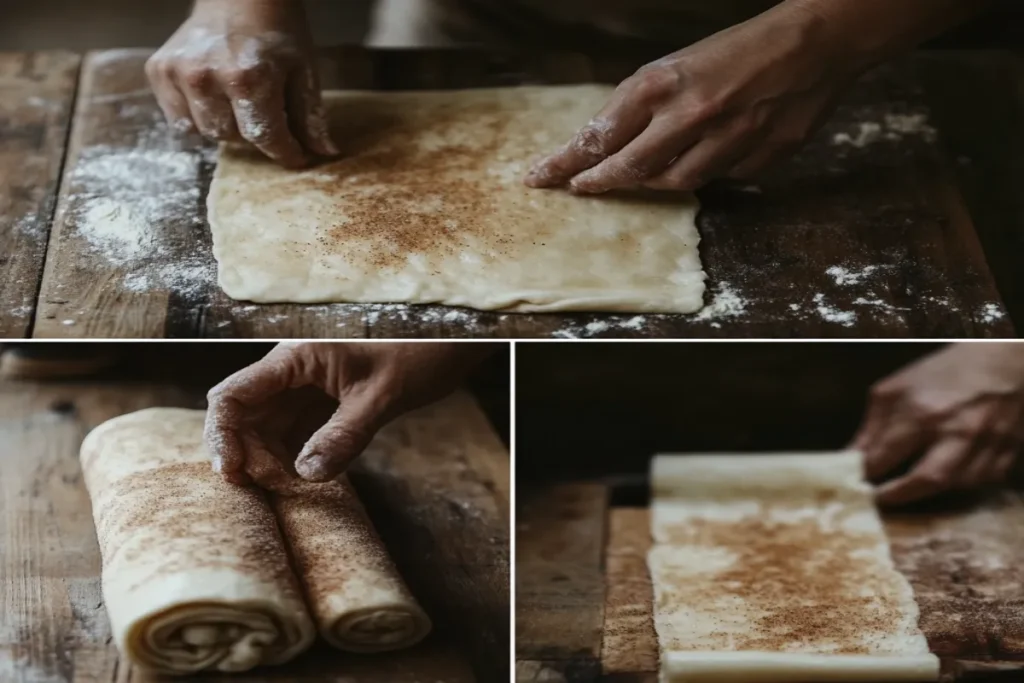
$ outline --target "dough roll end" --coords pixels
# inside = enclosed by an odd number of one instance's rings
[[[402,649],[416,644],[428,635],[432,628],[431,621],[404,583],[351,485],[344,479],[325,484],[296,483],[289,491],[275,495],[274,505],[305,588],[308,602],[319,632],[333,646],[342,650],[365,653]]]

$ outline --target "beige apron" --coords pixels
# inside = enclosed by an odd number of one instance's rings
[[[606,47],[663,47],[670,51],[752,17],[775,5],[777,0],[378,0],[368,43],[380,47],[473,45],[544,47],[554,49],[600,49]]]

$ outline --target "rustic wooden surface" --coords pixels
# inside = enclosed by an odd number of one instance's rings
[[[0,255],[0,338],[22,338],[30,336],[52,217],[58,189],[58,180],[63,162],[80,61],[79,55],[61,52],[0,53]]]
[[[529,498],[517,516],[517,615],[525,608],[520,605],[524,585],[528,594],[545,594],[552,608],[533,617],[534,630],[517,629],[517,683],[548,681],[581,682],[656,683],[658,642],[653,627],[652,594],[645,558],[650,545],[649,508],[599,504],[617,497],[614,486],[595,483],[565,484],[519,494]],[[921,612],[920,625],[932,649],[942,660],[944,681],[1019,680],[1024,673],[1024,605],[1019,589],[1024,581],[1024,543],[1019,536],[1024,520],[1024,496],[1015,492],[1004,492],[954,508],[938,505],[898,514],[882,514],[896,565],[911,581]],[[542,529],[548,548],[570,544],[580,528],[611,529],[590,580],[602,582],[596,594],[604,616],[598,647],[576,652],[552,648],[581,638],[592,643],[592,618],[575,618],[557,607],[573,593],[567,584],[554,579],[560,567],[568,573],[578,565],[570,558],[553,557],[554,566],[542,565],[547,571],[538,571],[538,557],[533,547],[523,540]],[[571,514],[559,514],[569,500],[591,500],[589,506],[571,506]],[[541,667],[534,659],[537,651],[552,652]],[[543,611],[544,602],[530,604],[531,611]]]
[[[72,139],[33,334],[38,337],[698,337],[1007,337],[1015,334],[976,235],[973,212],[968,212],[940,143],[947,130],[937,130],[913,61],[878,70],[860,83],[814,142],[754,190],[722,184],[702,191],[702,257],[709,276],[708,309],[694,316],[525,315],[491,314],[442,307],[253,305],[228,300],[217,287],[203,205],[213,167],[212,150],[195,139],[176,140],[163,124],[142,72],[146,52],[117,51],[89,55],[84,64]],[[403,89],[617,80],[631,72],[643,59],[592,60],[578,55],[508,58],[448,51],[369,52],[352,48],[332,51],[323,58],[327,87]],[[142,239],[97,235],[94,222],[104,159],[139,168],[144,182],[116,184],[116,200],[141,207],[148,227]],[[849,143],[871,124],[879,125],[879,139],[862,147]],[[996,133],[959,122],[976,136],[992,139]],[[952,80],[937,86],[954,93],[960,87]],[[1016,196],[1008,181],[1006,195]]]
[[[536,498],[527,495],[516,502],[522,511],[517,515],[516,544],[516,680],[531,681],[560,680],[546,677],[551,669],[571,679],[590,680],[598,673],[604,615],[603,551],[606,533],[605,514],[608,503],[606,487],[599,485],[569,485],[555,488]]]
[[[203,390],[184,390],[169,384],[91,382],[47,384],[0,382],[0,519],[5,520],[0,532],[0,679],[14,683],[119,683],[151,681],[151,677],[121,662],[113,645],[100,587],[100,558],[87,494],[82,483],[77,455],[81,440],[92,427],[116,415],[155,405],[203,407]],[[405,527],[416,524],[415,549],[430,548],[435,557],[466,557],[477,535],[486,533],[497,539],[502,531],[486,529],[500,500],[507,504],[508,476],[507,461],[502,475],[501,458],[489,459],[491,441],[463,459],[460,482],[441,495],[413,485],[405,489],[404,508],[375,520],[406,577],[416,573],[414,589],[434,616],[438,629],[420,647],[379,657],[342,654],[320,645],[288,665],[230,677],[244,683],[279,681],[332,681],[336,683],[414,683],[426,680],[459,683],[493,680],[474,671],[470,648],[446,625],[461,616],[467,628],[491,629],[486,622],[474,620],[502,616],[508,629],[507,507],[504,514],[506,551],[477,554],[477,566],[468,561],[447,568],[467,572],[446,583],[424,579],[437,565],[432,557],[416,558],[394,546]],[[488,577],[498,576],[505,561],[504,614],[478,612],[468,615],[450,611],[452,604],[461,607],[465,590],[451,584],[460,580],[484,590],[474,573],[485,556],[493,560]],[[472,487],[487,484],[497,492],[477,521],[452,542],[435,534],[449,529],[438,524],[438,506],[461,505],[468,516],[486,498]],[[392,462],[371,467],[363,478],[391,497],[406,475],[401,474],[408,463]],[[486,420],[469,408],[468,433],[485,434]],[[431,481],[436,485],[450,470],[441,465]],[[193,677],[193,681],[224,681],[224,676]],[[506,638],[503,656],[507,672],[509,654]]]

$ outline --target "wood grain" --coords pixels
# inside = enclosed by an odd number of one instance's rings
[[[60,175],[71,117],[80,59],[77,55],[57,51],[34,53],[0,53],[0,255],[0,338],[25,338],[30,336]]]
[[[360,459],[350,477],[405,578],[439,629],[452,635],[470,661],[479,682],[509,680],[510,566],[509,513],[511,476],[508,452],[471,396],[461,393],[405,416],[385,429],[376,441],[386,439],[397,447],[382,448],[372,445]]]
[[[100,558],[87,494],[82,483],[77,455],[81,440],[90,429],[115,415],[157,405],[199,408],[204,405],[204,390],[138,382],[47,384],[0,382],[0,520],[0,599],[5,613],[0,622],[0,681],[15,683],[130,683],[157,680],[121,661],[113,644],[100,589]],[[320,645],[286,666],[231,676],[241,683],[297,682],[372,683],[416,683],[423,680],[457,683],[497,680],[476,675],[472,666],[485,655],[469,653],[475,641],[454,639],[444,625],[458,617],[466,630],[494,633],[492,623],[475,620],[493,619],[506,627],[503,652],[487,651],[486,657],[502,657],[508,678],[508,466],[479,442],[431,474],[425,459],[413,469],[405,458],[376,464],[361,475],[373,490],[390,491],[401,482],[424,477],[431,485],[404,488],[403,509],[396,514],[410,526],[397,528],[390,516],[375,521],[423,602],[437,609],[439,629],[419,647],[378,657],[344,654]],[[458,544],[436,534],[445,530],[432,522],[444,515],[452,517],[452,506],[458,506],[464,521]],[[497,441],[482,414],[472,414],[466,430]],[[487,607],[466,612],[467,603],[456,598],[474,588],[479,592],[478,603]],[[436,558],[445,558],[450,576],[439,580],[430,576]],[[395,544],[411,546],[425,555],[402,554]],[[504,538],[482,521],[504,524]],[[192,677],[197,681],[223,681],[223,675]],[[394,537],[403,531],[415,534],[412,540]],[[457,485],[443,478],[459,476]],[[504,594],[498,584],[504,571]],[[369,506],[381,511],[382,501]],[[504,501],[504,516],[496,509]],[[450,592],[433,592],[440,585]],[[482,594],[493,587],[494,595]]]
[[[214,161],[198,140],[174,140],[163,123],[142,72],[146,52],[119,51],[90,55],[85,62],[75,126],[34,334],[40,337],[377,337],[400,338],[471,337],[531,338],[542,337],[1010,337],[1015,333],[993,280],[969,215],[942,152],[938,131],[911,60],[876,70],[855,86],[829,123],[797,157],[772,172],[757,188],[718,184],[702,190],[702,257],[709,276],[708,309],[694,316],[538,315],[488,313],[432,306],[286,305],[258,306],[229,300],[217,289],[204,206]],[[618,81],[651,55],[604,57],[548,53],[514,56],[453,50],[375,51],[347,47],[323,53],[324,84],[331,88],[434,89],[525,84]],[[160,186],[158,218],[142,248],[111,258],[109,248],[98,248],[83,235],[91,204],[79,165],[132,154],[176,159],[178,165],[148,167],[146,189],[124,200],[127,204],[153,201],[152,185]],[[875,138],[859,147],[863,132],[878,126]]]
[[[599,675],[605,598],[604,551],[607,522],[608,489],[600,484],[573,484],[553,487],[541,493],[527,494],[517,516],[516,633],[517,681],[537,680],[592,681]]]
[[[637,672],[652,672],[658,670],[659,652],[653,620],[653,588],[647,568],[647,554],[651,544],[650,511],[645,507],[612,507],[609,512],[609,533],[605,552],[606,592],[601,663],[603,675]]]

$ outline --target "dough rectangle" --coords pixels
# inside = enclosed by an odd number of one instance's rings
[[[862,473],[862,455],[855,452],[821,454],[775,455],[657,456],[652,463],[652,532],[655,543],[647,557],[654,587],[655,625],[662,654],[662,675],[664,681],[826,681],[937,680],[939,666],[917,624],[918,610],[911,586],[893,565],[885,533]]]
[[[690,195],[575,196],[561,190],[530,190],[522,182],[532,162],[564,145],[582,124],[602,108],[613,89],[603,84],[422,92],[332,92],[325,95],[334,138],[343,148],[340,158],[304,171],[287,171],[247,148],[224,146],[209,197],[209,215],[221,286],[231,298],[266,303],[437,303],[488,310],[535,311],[584,310],[688,313],[701,309],[705,277],[699,261],[695,198]]]

